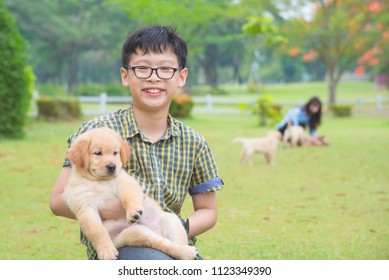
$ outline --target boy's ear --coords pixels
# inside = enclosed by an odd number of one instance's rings
[[[122,84],[124,87],[128,87],[129,86],[128,77],[128,70],[122,67],[120,69],[121,80]]]
[[[183,88],[185,86],[187,77],[188,75],[188,68],[183,68],[179,73],[178,88]]]

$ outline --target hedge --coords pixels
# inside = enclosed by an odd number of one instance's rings
[[[78,99],[64,99],[53,97],[40,97],[37,101],[38,113],[38,117],[43,119],[51,121],[64,120],[71,120],[80,118],[82,116],[81,107],[80,103]]]
[[[31,67],[27,65],[28,58],[24,41],[18,30],[16,23],[9,11],[4,6],[3,0],[0,0],[0,52],[1,56],[0,63],[0,138],[5,137],[9,137],[18,138],[23,136],[24,132],[23,130],[26,124],[28,117],[28,112],[32,97],[34,76]]]
[[[338,104],[331,106],[331,111],[333,112],[334,116],[341,117],[347,117],[351,116],[352,112],[352,105]]]

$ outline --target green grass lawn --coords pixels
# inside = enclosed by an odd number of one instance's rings
[[[266,165],[263,156],[255,156],[251,166],[241,165],[239,161],[241,146],[230,141],[237,136],[260,136],[270,129],[257,127],[258,119],[254,116],[218,116],[196,115],[184,121],[204,135],[208,140],[213,150],[225,188],[218,192],[219,218],[217,226],[199,237],[197,245],[204,259],[385,259],[389,259],[389,172],[389,118],[371,117],[334,118],[325,114],[320,132],[330,139],[330,146],[278,150],[275,166]],[[66,146],[66,137],[80,125],[81,121],[66,123],[48,123],[33,121],[27,128],[27,134],[24,140],[1,140],[0,145],[0,206],[1,234],[0,259],[85,259],[84,247],[80,244],[78,224],[74,221],[54,216],[49,210],[49,196],[60,169]],[[185,202],[183,213],[188,216],[192,207],[189,199]]]
[[[347,119],[325,117],[320,133],[327,135],[330,141],[330,146],[293,149],[279,149],[275,166],[266,165],[263,157],[257,155],[252,166],[246,166],[239,163],[240,146],[231,144],[231,139],[236,136],[257,136],[265,133],[266,129],[259,129],[256,125],[257,120],[251,116],[196,119],[193,124],[208,123],[200,126],[199,130],[208,137],[219,164],[220,172],[226,184],[225,189],[219,192],[218,196],[220,215],[218,226],[200,239],[198,246],[205,256],[214,259],[389,259],[389,225],[387,221],[389,217],[389,193],[388,189],[389,175],[387,171],[389,167],[389,119],[355,117]]]

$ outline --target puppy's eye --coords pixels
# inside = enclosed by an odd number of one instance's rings
[[[114,154],[115,156],[119,153],[115,151],[113,154]]]
[[[101,156],[102,154],[102,152],[101,151],[93,153],[98,156]]]

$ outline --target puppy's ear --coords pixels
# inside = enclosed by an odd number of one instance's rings
[[[76,139],[69,149],[67,155],[70,162],[80,168],[85,170],[89,168],[89,150],[90,140],[82,137],[81,137],[77,139]]]
[[[121,144],[120,155],[122,163],[123,168],[127,166],[127,162],[131,154],[131,149],[129,145],[126,140],[122,140],[121,138]]]

